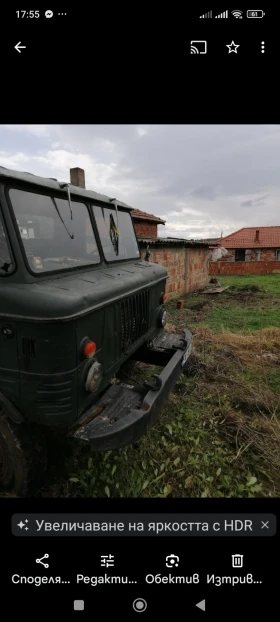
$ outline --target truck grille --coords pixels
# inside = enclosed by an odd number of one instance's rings
[[[133,296],[121,301],[121,351],[125,351],[128,347],[134,343],[149,330],[149,326],[150,290],[145,290]]]

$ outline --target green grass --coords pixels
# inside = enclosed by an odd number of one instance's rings
[[[254,276],[256,275],[233,276],[216,276],[223,287],[227,287],[228,286],[240,288],[246,286],[257,285],[267,291],[271,295],[275,295],[280,296],[280,274],[273,275],[262,275]],[[279,270],[280,268],[280,262],[279,264]]]
[[[223,277],[218,280],[224,288],[230,286],[230,288],[225,294],[222,306],[218,299],[216,304],[214,300],[212,304],[212,309],[207,316],[207,325],[215,331],[228,330],[245,332],[259,330],[272,326],[275,327],[280,327],[280,275],[259,276],[245,275],[246,276]],[[250,298],[250,287],[254,286],[260,287],[260,292],[254,292],[253,300],[246,300],[247,291]],[[237,291],[240,295],[244,294],[244,300],[234,298]]]
[[[262,310],[256,309],[248,309],[236,305],[235,307],[224,305],[226,306],[221,307],[217,305],[213,309],[207,316],[206,324],[212,329],[217,332],[222,330],[241,331],[245,332],[259,330],[270,327],[271,326],[280,328],[280,304],[278,309],[275,308]]]
[[[185,297],[183,310],[176,310],[176,300],[168,303],[169,329],[179,330],[188,325],[194,333],[194,357],[189,376],[182,375],[174,391],[170,396],[157,425],[135,445],[118,451],[92,455],[87,447],[68,441],[60,452],[64,457],[63,470],[58,472],[56,460],[50,470],[45,486],[37,493],[42,496],[113,497],[236,497],[280,496],[280,332],[280,275],[256,277],[224,277],[219,280],[223,286],[232,285],[230,289],[216,296],[191,294]],[[273,352],[279,361],[264,359],[263,354]],[[244,286],[258,286],[260,291],[244,291]],[[150,374],[152,370],[148,368],[144,374]],[[201,366],[200,361],[204,361],[206,367]]]

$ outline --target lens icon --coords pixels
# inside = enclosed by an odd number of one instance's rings
[[[147,603],[144,599],[140,598],[139,598],[135,600],[134,599],[133,606],[134,611],[139,612],[144,612],[147,608]]]

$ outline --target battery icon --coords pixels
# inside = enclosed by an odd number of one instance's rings
[[[248,10],[247,13],[247,18],[263,18],[265,14],[263,10],[259,10],[255,11],[251,10]]]

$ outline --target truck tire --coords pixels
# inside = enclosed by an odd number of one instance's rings
[[[19,496],[27,496],[33,489],[36,484],[38,485],[47,465],[47,447],[44,435],[42,431],[34,426],[28,426],[24,424],[17,425],[10,421],[0,409],[0,496],[3,491],[15,492]]]

